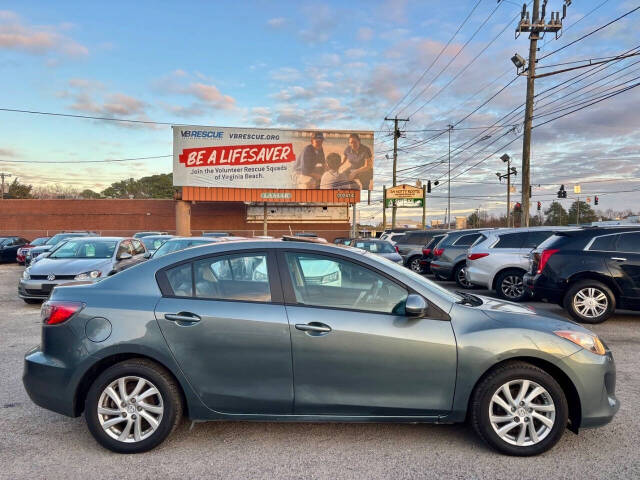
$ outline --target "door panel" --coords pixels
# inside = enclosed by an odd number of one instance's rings
[[[156,307],[156,318],[171,350],[190,383],[206,406],[219,412],[253,414],[288,414],[292,412],[293,393],[290,334],[284,306],[275,304],[206,300],[191,298],[162,298]],[[164,319],[166,314],[175,314],[183,312],[192,313],[201,318],[197,323],[187,325]]]
[[[413,319],[405,316],[297,306],[287,306],[293,351],[293,370],[295,381],[295,414],[357,415],[435,415],[450,411],[454,392],[456,372],[456,345],[450,322],[441,320]],[[320,335],[297,330],[295,324],[306,324],[317,322],[330,326],[331,332]]]

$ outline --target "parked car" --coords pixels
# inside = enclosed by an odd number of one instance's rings
[[[150,236],[141,237],[140,240],[145,245],[147,252],[151,254],[161,246],[167,241],[176,237],[172,235],[148,235]]]
[[[38,237],[17,249],[16,259],[17,263],[24,266],[26,259],[26,251],[31,248],[45,244],[50,237]]]
[[[411,231],[415,231],[418,229],[414,228],[402,227],[396,227],[398,228],[385,229],[381,235],[379,239],[386,240],[392,240],[393,237],[402,235],[407,232]]]
[[[558,232],[532,251],[529,271],[524,277],[525,284],[536,297],[559,303],[565,308],[575,320],[585,323],[601,323],[611,316],[616,308],[640,311],[640,227],[596,227]]]
[[[418,273],[423,273],[423,268],[421,262],[423,255],[422,248],[429,243],[434,236],[448,232],[445,230],[431,230],[420,230],[408,231],[396,240],[395,244],[407,267]]]
[[[222,232],[216,231],[214,232],[203,232],[202,235],[204,237],[229,237],[233,236],[231,233],[227,232]]]
[[[359,248],[369,252],[383,257],[391,261],[402,265],[404,261],[402,257],[398,252],[396,247],[388,241],[384,240],[369,238],[363,239],[353,239],[350,244],[351,247]]]
[[[116,237],[76,237],[68,240],[45,258],[25,269],[18,285],[18,295],[27,303],[37,303],[47,298],[55,287],[59,285],[77,282],[98,281],[143,261],[146,250],[140,239]]]
[[[75,232],[62,232],[53,236],[42,245],[27,250],[25,254],[25,264],[29,265],[37,256],[50,250],[63,240],[72,238],[90,236],[100,236],[96,233],[87,231],[79,231]]]
[[[0,237],[0,262],[14,262],[16,261],[18,249],[27,244],[29,244],[27,240],[21,237],[13,236],[7,236],[5,237]]]
[[[176,252],[141,264],[94,284],[55,288],[42,309],[42,343],[25,355],[23,382],[30,397],[37,405],[73,417],[83,413],[90,431],[99,444],[116,452],[135,453],[155,448],[175,429],[184,414],[194,421],[219,420],[346,422],[379,421],[452,423],[468,421],[484,441],[501,452],[513,455],[534,455],[552,448],[568,427],[575,431],[608,423],[620,407],[615,395],[615,366],[611,352],[595,334],[574,322],[494,299],[467,294],[452,293],[408,269],[361,250],[316,243],[271,240],[214,243]],[[317,271],[341,273],[326,283],[317,281]]]
[[[440,241],[447,234],[441,234],[439,235],[435,235],[422,249],[422,257],[420,263],[422,267],[422,273],[424,274],[431,273],[430,264],[434,257],[433,252],[436,246]]]
[[[137,239],[143,238],[147,236],[158,235],[168,235],[168,232],[158,231],[141,231],[143,232],[138,232],[133,235],[133,238],[139,238]]]
[[[333,243],[337,245],[343,245],[346,243],[344,242],[350,241],[350,238],[348,237],[336,237]]]
[[[463,288],[471,288],[474,286],[467,281],[465,271],[467,249],[480,237],[482,229],[468,229],[451,232],[444,236],[433,250],[434,257],[430,265],[431,272],[440,280],[455,280],[458,285]]]
[[[146,256],[149,257],[157,258],[168,254],[194,246],[217,242],[225,239],[225,237],[175,237],[163,243],[154,253]]]
[[[528,291],[523,284],[523,277],[529,267],[529,253],[557,231],[565,230],[570,227],[530,227],[526,228],[495,229],[483,232],[476,242],[468,250],[466,261],[466,278],[469,283],[490,290],[495,290],[497,296],[510,301],[520,301],[528,297]]]

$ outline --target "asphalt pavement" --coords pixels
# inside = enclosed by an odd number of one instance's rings
[[[640,478],[640,454],[637,444],[640,432],[640,314],[623,311],[594,329],[612,349],[617,365],[617,394],[623,405],[611,424],[599,429],[584,430],[577,435],[567,431],[557,446],[546,454],[531,458],[516,458],[500,455],[488,449],[466,425],[326,424],[219,422],[191,424],[184,422],[170,438],[153,451],[138,455],[120,455],[102,449],[90,435],[82,418],[68,418],[35,406],[24,392],[21,379],[24,352],[39,343],[41,326],[38,305],[27,305],[17,297],[17,283],[23,267],[3,264],[0,268],[0,479],[115,478],[119,479],[262,478],[372,479],[377,478],[438,478],[543,479],[564,478],[587,479]],[[535,302],[537,307],[563,313],[559,307]]]

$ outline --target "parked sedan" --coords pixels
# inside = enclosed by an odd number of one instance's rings
[[[194,246],[217,242],[225,239],[225,237],[175,237],[164,242],[157,250],[151,254],[146,256],[156,258],[181,250]]]
[[[24,266],[26,259],[26,254],[27,250],[39,246],[44,245],[50,237],[39,237],[26,244],[21,246],[17,251],[16,258],[17,263]]]
[[[123,270],[144,260],[145,247],[138,239],[117,237],[87,237],[69,239],[61,246],[44,258],[26,269],[18,286],[18,294],[27,303],[35,303],[47,298],[55,286],[77,282],[97,281],[115,273]]]
[[[20,237],[14,236],[10,236],[8,237],[0,237],[0,262],[14,262],[16,261],[18,249],[27,244],[29,242],[25,239]]]
[[[573,430],[607,424],[620,407],[615,395],[615,367],[611,352],[593,332],[563,318],[536,313],[532,309],[479,296],[452,293],[405,268],[364,251],[308,242],[271,240],[214,243],[184,250],[149,261],[94,284],[55,288],[42,310],[42,344],[26,354],[23,381],[30,398],[38,405],[68,416],[84,415],[92,436],[104,447],[122,453],[144,452],[160,444],[187,414],[192,421],[231,420],[323,422],[463,422],[467,419],[483,440],[501,452],[514,455],[534,455],[552,448],[568,426]],[[317,281],[319,270],[340,272],[332,282]]]
[[[151,254],[166,242],[175,237],[172,235],[148,235],[150,236],[145,236],[138,239],[145,245],[147,252]]]
[[[55,235],[50,238],[43,244],[26,251],[25,256],[25,264],[29,265],[33,259],[37,258],[40,255],[53,249],[61,242],[67,239],[80,237],[99,236],[98,234],[86,231],[82,231],[80,232],[62,232]]]
[[[377,239],[355,239],[351,241],[350,246],[368,251],[368,252],[376,254],[393,262],[403,265],[403,258],[398,252],[396,247],[388,241]]]

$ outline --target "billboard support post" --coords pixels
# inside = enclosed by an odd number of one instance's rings
[[[422,218],[422,229],[426,229],[426,186],[424,185],[422,186],[423,190],[423,199]]]
[[[267,204],[268,203],[264,202],[263,207],[263,235],[266,236],[268,235],[268,229],[267,210]]]
[[[356,208],[356,204],[355,201],[352,205],[352,234],[352,238],[356,238],[357,236],[357,227]]]

